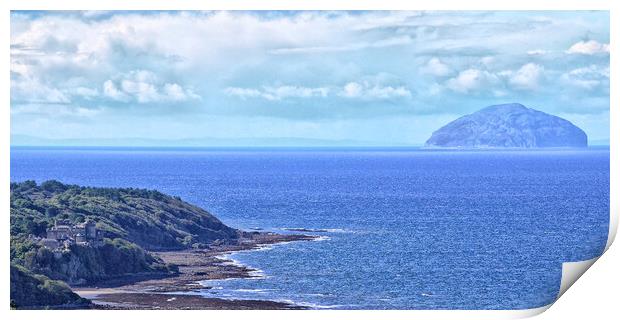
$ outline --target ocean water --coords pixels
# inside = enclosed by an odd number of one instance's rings
[[[11,148],[11,181],[56,179],[66,183],[96,186],[150,188],[181,197],[208,210],[232,227],[286,232],[286,228],[313,228],[322,241],[294,242],[229,255],[234,261],[257,269],[255,278],[204,282],[210,288],[199,293],[211,297],[288,301],[317,308],[356,309],[517,309],[543,306],[553,301],[559,289],[562,262],[589,259],[601,254],[607,239],[609,219],[609,149],[541,151],[437,151],[405,149],[220,149]]]

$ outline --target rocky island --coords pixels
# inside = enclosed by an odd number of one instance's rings
[[[11,272],[10,285],[11,307],[17,309],[64,309],[87,308],[124,309],[294,309],[300,307],[281,302],[248,300],[224,300],[182,293],[206,288],[198,282],[211,279],[252,277],[255,270],[230,263],[224,255],[229,252],[252,249],[274,243],[315,239],[304,234],[278,234],[269,232],[243,231],[227,226],[209,212],[175,197],[152,190],[125,188],[97,188],[63,184],[57,181],[47,181],[37,185],[33,180],[10,184],[10,250]]]
[[[431,137],[426,141],[425,146],[431,148],[583,148],[588,146],[587,136],[584,131],[565,119],[526,107],[517,103],[490,106],[468,115],[459,118],[451,122],[432,133]]]

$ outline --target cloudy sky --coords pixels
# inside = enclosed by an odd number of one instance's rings
[[[583,128],[592,140],[604,140],[609,138],[609,16],[607,12],[224,12],[18,12],[11,13],[11,133],[52,139],[85,138],[151,138],[156,139],[282,137],[365,141],[376,145],[423,144],[433,131],[447,122],[488,105],[515,102],[563,117]]]

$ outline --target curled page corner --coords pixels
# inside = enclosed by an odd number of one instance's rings
[[[522,310],[519,314],[515,314],[513,318],[511,319],[520,319],[533,317],[543,313],[544,312],[550,308],[553,304],[553,303],[549,304],[541,307],[524,310]]]
[[[562,274],[560,288],[556,300],[560,298],[592,265],[601,257],[599,256],[588,260],[572,262],[566,262],[562,264]],[[605,249],[604,249],[603,253],[609,249],[615,238],[617,233],[618,220],[618,216],[613,214],[614,210],[610,210],[610,220],[608,238]]]
[[[562,272],[560,288],[555,301],[547,305],[537,308],[523,310],[519,313],[514,315],[515,317],[524,318],[529,318],[541,314],[550,308],[554,303],[558,301],[563,294],[601,257],[599,256],[588,260],[572,262],[566,262],[562,264]],[[610,228],[610,238],[612,232]]]
[[[560,298],[589,268],[597,261],[600,256],[587,260],[574,262],[566,262],[562,264],[562,275],[560,287],[556,300]]]
[[[617,211],[613,210],[614,204],[612,199],[612,207],[610,211],[610,218],[608,238],[602,254],[594,258],[588,260],[572,262],[566,262],[562,264],[562,272],[560,288],[557,296],[556,301],[586,272],[611,246],[614,241],[617,234],[618,226],[618,221],[619,215],[613,213]]]

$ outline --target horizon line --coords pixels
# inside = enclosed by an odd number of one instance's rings
[[[75,149],[84,148],[116,148],[129,149],[133,148],[144,149],[154,149],[158,148],[165,149],[269,149],[355,149],[370,149],[385,148],[404,149],[406,148],[432,150],[557,150],[580,149],[585,149],[597,147],[610,147],[610,144],[594,144],[588,145],[584,148],[570,147],[549,147],[527,148],[511,148],[491,147],[485,148],[481,147],[477,148],[445,147],[429,147],[423,144],[421,145],[238,145],[218,146],[214,145],[194,146],[155,145],[10,145],[10,148],[71,148]]]

